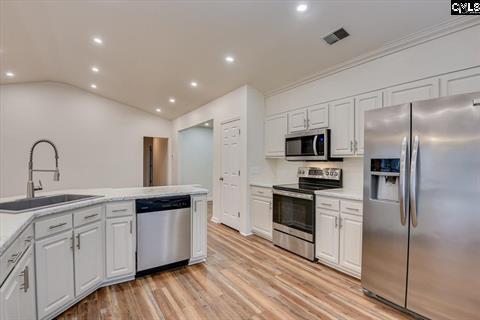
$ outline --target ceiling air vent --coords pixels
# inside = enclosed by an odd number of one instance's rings
[[[330,45],[331,45],[342,39],[343,39],[350,35],[349,34],[344,28],[341,28],[327,35],[323,38],[325,42],[326,42]]]

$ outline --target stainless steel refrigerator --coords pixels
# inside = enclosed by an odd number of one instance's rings
[[[421,316],[433,319],[480,319],[480,92],[418,102],[369,111],[365,114],[364,203],[362,270],[362,285],[366,293],[396,305]]]

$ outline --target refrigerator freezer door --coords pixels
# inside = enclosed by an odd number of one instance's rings
[[[412,104],[412,137],[418,136],[417,172],[411,185],[416,184],[416,198],[411,200],[416,209],[416,227],[410,220],[410,249],[407,298],[407,308],[419,314],[432,319],[478,319],[480,312],[480,278],[477,273],[480,262],[480,107],[474,106],[474,99],[480,98],[480,93],[448,97]],[[412,154],[412,169],[414,164]]]
[[[362,265],[362,286],[369,291],[404,308],[405,300],[407,276],[408,233],[408,224],[406,220],[408,211],[403,200],[407,198],[408,189],[406,185],[409,159],[408,148],[410,141],[410,104],[369,111],[365,115],[365,145],[364,168],[364,202]],[[385,196],[384,185],[387,181],[389,185],[395,185],[399,196],[392,196],[390,189],[389,198]]]

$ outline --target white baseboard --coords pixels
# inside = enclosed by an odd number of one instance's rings
[[[249,236],[254,234],[252,232],[246,233],[241,232],[239,233],[243,236]]]
[[[215,217],[212,216],[211,220],[212,222],[217,224],[221,223],[221,221]]]

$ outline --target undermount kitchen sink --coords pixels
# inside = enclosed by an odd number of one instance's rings
[[[13,201],[8,202],[0,203],[0,213],[21,213],[32,210],[46,208],[79,201],[101,197],[102,196],[90,195],[66,194],[61,194],[57,195],[47,196],[42,196],[34,198],[26,199],[21,199]]]

